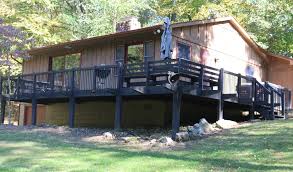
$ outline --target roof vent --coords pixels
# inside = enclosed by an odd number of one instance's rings
[[[137,17],[131,16],[132,17],[127,17],[123,19],[118,23],[116,25],[116,32],[122,32],[126,31],[133,30],[141,28],[141,23],[139,22]]]

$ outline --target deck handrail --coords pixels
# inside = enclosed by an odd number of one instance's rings
[[[169,71],[174,72],[186,77],[192,77],[199,78],[198,84],[202,90],[203,88],[203,82],[212,81],[219,85],[220,79],[220,69],[208,66],[185,59],[168,59],[166,60],[155,60],[138,63],[126,64],[122,64],[120,67],[118,64],[104,65],[100,65],[91,67],[77,68],[36,73],[16,75],[11,77],[12,86],[17,90],[15,94],[19,94],[19,89],[22,89],[29,94],[34,92],[34,86],[36,91],[45,90],[60,90],[69,91],[72,89],[91,90],[95,91],[97,89],[105,89],[108,87],[112,89],[117,89],[117,81],[110,83],[110,80],[117,80],[118,74],[118,68],[123,68],[123,78],[132,77],[136,75],[141,78],[146,78],[146,86],[148,86],[153,75],[162,75],[167,76]],[[245,79],[247,83],[253,83],[250,85],[264,90],[264,94],[269,95],[271,90],[279,96],[283,94],[269,85],[266,87],[258,81],[255,78],[234,73],[226,70],[222,70],[223,73],[237,77],[238,79]],[[110,74],[107,72],[104,73],[105,77],[101,78],[98,76],[99,70],[107,70],[110,69]],[[7,81],[7,77],[1,77],[2,82],[2,86],[0,90],[5,91],[5,89],[2,89],[5,85]],[[74,80],[73,83],[70,79],[73,75],[70,73],[74,73]],[[255,91],[252,91],[252,97],[256,96]],[[80,82],[87,83],[81,87]],[[112,78],[107,78],[108,74]],[[74,88],[72,84],[76,84]],[[101,84],[109,84],[107,85],[99,85]]]

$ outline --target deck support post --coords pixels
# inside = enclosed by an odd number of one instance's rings
[[[75,91],[75,71],[73,68],[71,72],[71,77],[69,77],[70,81],[69,80],[70,85],[70,89],[69,102],[69,107],[68,105],[69,111],[69,127],[72,128],[74,127],[75,113],[75,106],[76,102],[74,93]]]
[[[1,98],[1,115],[0,113],[1,117],[0,120],[0,124],[4,124],[5,113],[6,101],[3,95]]]
[[[254,104],[256,97],[256,93],[257,95],[256,90],[256,80],[257,79],[253,78],[252,83],[251,98],[251,106],[249,110],[249,112],[250,120],[254,120],[255,110]]]
[[[179,131],[180,123],[180,114],[182,99],[182,94],[180,90],[181,89],[177,89],[173,94],[172,112],[172,138],[174,141],[176,137],[176,133]]]
[[[37,83],[36,78],[36,74],[34,74],[33,77],[33,87],[32,102],[32,112],[31,125],[36,125],[37,123],[37,105],[36,90],[36,81]]]
[[[223,93],[223,88],[224,84],[223,86],[224,73],[224,69],[222,68],[220,69],[219,78],[219,82],[218,80],[219,85],[218,88],[220,96],[219,94],[219,96],[217,112],[218,116],[217,114],[217,119],[219,120],[223,119],[223,110],[224,106]]]
[[[114,126],[115,130],[120,130],[121,128],[122,111],[122,97],[121,95],[117,95],[116,97],[115,110],[115,121]]]
[[[32,122],[31,120],[31,125],[36,125],[37,123],[37,100],[38,99],[34,98],[32,100],[32,120],[31,118]]]
[[[287,113],[285,111],[285,100],[286,102],[285,97],[285,93],[286,92],[282,91],[281,96],[281,107],[282,111],[281,112],[284,119],[285,119],[289,118],[287,117]]]
[[[69,99],[69,127],[72,128],[74,127],[75,113],[75,102],[76,104],[75,99],[72,95]]]
[[[123,87],[123,74],[124,68],[123,70],[123,65],[120,61],[117,65],[118,67],[118,76],[117,91],[115,105],[115,114],[114,129],[116,130],[120,130],[121,128],[122,113],[122,109],[123,105],[121,92]]]
[[[0,111],[1,109],[0,118],[0,124],[3,124],[4,122],[5,112],[6,102],[5,98],[2,94],[2,85],[3,81],[1,77],[0,78],[0,99],[1,103],[0,101],[1,105],[1,107]]]

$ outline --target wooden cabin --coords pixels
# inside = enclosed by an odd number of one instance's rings
[[[285,92],[283,87],[280,92],[268,84],[261,83],[267,81],[292,89],[290,74],[293,70],[291,59],[271,54],[262,49],[252,40],[241,26],[231,17],[220,18],[172,24],[172,44],[173,48],[172,59],[167,62],[160,58],[161,35],[163,31],[162,24],[149,27],[119,32],[107,35],[62,43],[30,50],[29,52],[32,58],[23,62],[23,75],[15,77],[13,85],[15,95],[14,100],[22,102],[22,119],[31,119],[31,123],[26,120],[25,124],[35,124],[46,123],[62,125],[68,125],[72,127],[159,127],[172,126],[175,132],[180,124],[194,124],[198,118],[205,117],[212,121],[222,118],[229,118],[241,111],[249,111],[253,118],[259,106],[266,106],[274,116],[276,107],[284,114],[291,106],[291,98],[290,91]],[[170,71],[174,73],[179,73],[180,86],[173,86],[168,79]],[[5,85],[4,78],[1,85]],[[249,96],[242,99],[241,96]],[[258,97],[261,101],[257,103]]]

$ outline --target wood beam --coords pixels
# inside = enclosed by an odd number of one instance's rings
[[[75,99],[72,95],[69,99],[69,107],[68,105],[69,111],[69,127],[72,128],[74,127],[75,113],[75,103],[76,105]]]
[[[70,87],[69,104],[68,109],[69,107],[69,127],[72,128],[74,127],[75,113],[75,106],[76,102],[75,95],[75,72],[74,68],[71,72],[71,77],[69,79],[70,84],[71,82]]]
[[[6,101],[4,97],[1,97],[1,112],[0,116],[1,114],[0,123],[3,124],[4,124],[5,113]]]
[[[217,118],[219,120],[223,119],[223,109],[224,105],[223,94],[223,86],[224,72],[223,68],[221,69],[220,70],[218,84],[219,96],[217,112],[218,115]]]
[[[172,111],[172,138],[174,141],[176,137],[176,133],[179,131],[180,123],[180,114],[182,99],[182,94],[180,90],[176,90],[173,94],[173,98]]]
[[[117,92],[116,96],[115,111],[115,116],[114,125],[114,129],[119,130],[121,129],[122,110],[123,105],[122,98],[122,94],[121,96],[123,85],[124,79],[123,75],[124,71],[124,67],[122,63],[120,61],[118,64],[118,75]]]
[[[37,121],[37,100],[38,99],[34,98],[32,100],[32,116],[31,123],[32,125],[36,125]]]
[[[115,118],[114,127],[116,130],[120,130],[121,128],[122,110],[122,106],[123,108],[122,102],[123,104],[122,100],[122,96],[121,95],[117,95],[116,97],[115,110]]]

